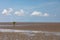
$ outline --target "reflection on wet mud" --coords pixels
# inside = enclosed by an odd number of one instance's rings
[[[27,30],[17,30],[7,29],[9,30],[5,29],[7,30],[3,29],[0,29],[0,40],[60,40],[60,32],[51,32],[43,31],[39,31]],[[5,32],[4,33],[4,31],[5,31]]]

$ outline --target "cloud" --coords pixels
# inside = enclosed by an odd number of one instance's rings
[[[2,12],[3,15],[10,15],[10,13],[14,10],[11,8],[7,8],[9,9],[4,9]]]
[[[42,13],[37,11],[34,11],[34,13],[33,11],[31,15],[34,16],[42,16]]]
[[[48,13],[44,13],[43,16],[49,16],[49,14]]]
[[[34,16],[49,16],[49,14],[48,13],[44,13],[44,15],[42,12],[34,11],[34,13],[33,11],[31,15]]]
[[[33,11],[31,14],[31,16],[51,16],[47,13],[44,13],[37,11]],[[11,14],[14,10],[11,8],[7,8],[9,9],[4,9],[2,12],[3,15],[11,15]],[[13,15],[16,14],[14,15],[20,16],[24,16],[25,14],[23,13],[25,13],[23,9],[18,10],[20,11],[15,11]],[[54,16],[56,16],[55,14]]]
[[[22,8],[20,11],[16,11],[15,14],[15,15],[20,16],[24,16],[24,10]]]
[[[10,13],[11,12],[14,10],[11,8],[8,9]]]

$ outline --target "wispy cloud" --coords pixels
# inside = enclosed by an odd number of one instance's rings
[[[20,16],[24,16],[24,10],[22,8],[20,11],[16,11],[15,14],[15,15]]]
[[[12,15],[10,13],[14,10],[11,8],[7,8],[9,9],[3,9],[2,14],[5,15]]]

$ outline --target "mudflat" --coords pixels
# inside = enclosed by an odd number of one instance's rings
[[[56,32],[60,32],[60,23],[55,23],[49,22],[51,23],[44,22],[46,23],[38,22],[16,22],[14,27],[14,24],[11,22],[0,22],[0,30],[1,28],[6,29],[15,29],[19,30],[17,29],[22,30],[38,30],[45,31]]]

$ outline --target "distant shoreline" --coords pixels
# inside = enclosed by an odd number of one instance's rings
[[[60,23],[60,22],[15,22],[17,23]],[[13,23],[11,22],[0,22],[1,23]],[[12,21],[14,22],[16,21]]]

